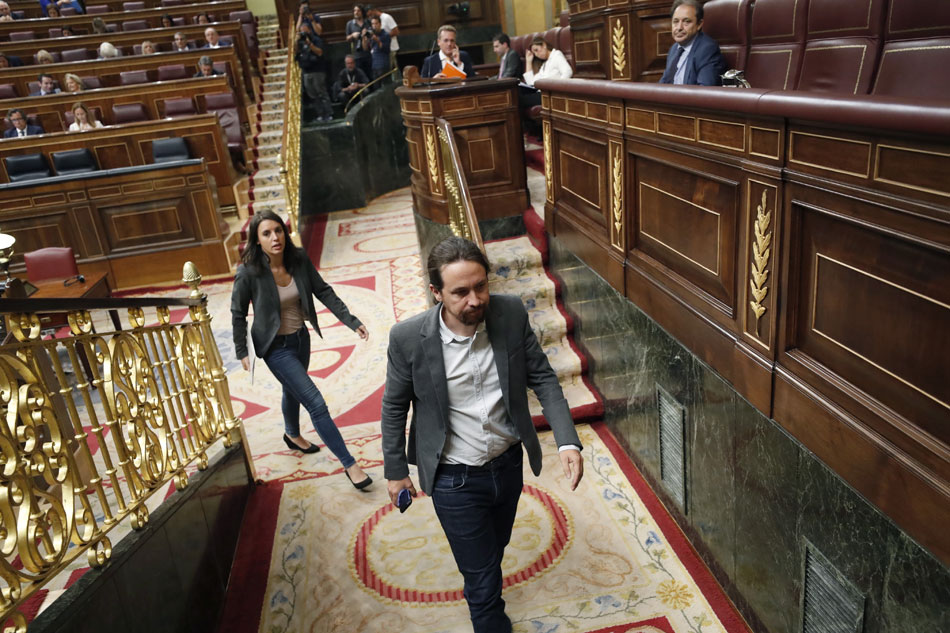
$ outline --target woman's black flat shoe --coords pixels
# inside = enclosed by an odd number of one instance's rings
[[[367,475],[362,481],[358,482],[354,482],[345,468],[344,473],[350,481],[353,486],[358,490],[362,490],[366,488],[372,484],[372,480],[370,476]]]
[[[285,443],[291,450],[295,450],[307,454],[311,454],[319,452],[320,447],[313,442],[307,449],[302,448],[296,444],[286,435],[283,435],[283,439]]]

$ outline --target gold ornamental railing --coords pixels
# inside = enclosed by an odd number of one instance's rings
[[[287,55],[284,112],[284,123],[280,161],[281,181],[285,190],[285,198],[287,202],[288,226],[293,240],[299,247],[300,239],[298,232],[300,175],[300,148],[301,126],[302,88],[301,70],[294,57],[296,38],[294,15],[289,22],[288,31],[286,35]]]
[[[436,123],[443,170],[443,175],[449,215],[449,224],[453,234],[471,240],[484,252],[485,249],[474,208],[468,189],[458,150],[450,124],[442,118],[436,118]]]
[[[206,296],[199,291],[200,275],[191,263],[185,264],[184,281],[193,289],[188,299],[1,300],[0,311],[5,316],[6,338],[0,349],[0,405],[3,411],[0,440],[0,609],[4,632],[26,632],[27,624],[21,609],[23,603],[73,563],[99,567],[110,561],[113,538],[121,538],[127,529],[141,530],[149,521],[148,499],[172,482],[177,490],[187,487],[190,469],[208,467],[208,451],[220,441],[226,447],[241,441],[250,478],[257,480],[241,422],[233,413],[226,375],[212,332]],[[109,309],[127,313],[127,330],[96,332],[94,326]],[[61,338],[43,336],[41,315],[48,326],[51,314],[53,322],[68,323],[69,334]],[[187,306],[190,318],[186,323],[172,324],[169,307]]]

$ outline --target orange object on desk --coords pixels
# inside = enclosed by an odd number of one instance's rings
[[[459,78],[463,79],[467,77],[464,71],[460,70],[453,65],[448,62],[445,62],[442,69],[442,73],[447,77],[452,78]]]

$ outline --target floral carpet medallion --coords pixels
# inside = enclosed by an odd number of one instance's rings
[[[586,462],[585,478],[573,493],[561,474],[552,433],[541,433],[545,459],[541,477],[535,478],[526,467],[525,483],[513,535],[504,560],[506,610],[518,632],[617,632],[712,633],[738,630],[726,627],[633,487],[597,431],[586,425],[578,427]],[[367,494],[355,491],[343,476],[320,477],[284,484],[260,631],[270,633],[302,631],[374,633],[395,630],[427,633],[471,631],[467,609],[461,595],[462,581],[429,499],[420,495],[405,514],[393,510],[383,485],[374,485]],[[364,460],[379,463],[381,447],[376,423],[351,427],[348,442],[360,444]],[[374,478],[381,479],[381,467],[368,469]]]

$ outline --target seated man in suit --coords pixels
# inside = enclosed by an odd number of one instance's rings
[[[510,39],[508,35],[504,33],[499,33],[493,39],[493,50],[498,57],[500,63],[499,72],[497,76],[499,79],[507,77],[521,80],[523,73],[522,61],[518,53],[510,48]]]
[[[223,73],[214,68],[212,58],[206,55],[204,55],[198,59],[198,71],[194,76],[195,78],[202,77],[209,77],[223,74]]]
[[[38,76],[39,85],[39,89],[31,93],[30,96],[43,96],[60,93],[61,89],[54,87],[54,78],[50,74],[43,73]]]
[[[428,57],[424,61],[420,75],[425,78],[443,78],[447,76],[443,71],[443,67],[447,63],[451,65],[457,70],[464,72],[467,77],[474,77],[475,73],[470,59],[467,53],[459,50],[456,44],[456,30],[454,26],[444,25],[437,30],[437,37],[439,52]]]
[[[675,0],[672,6],[672,35],[675,42],[669,50],[666,69],[659,83],[718,86],[722,84],[721,75],[727,70],[727,64],[721,53],[718,43],[701,31],[703,20],[703,4],[698,0]]]
[[[226,41],[221,41],[218,33],[214,27],[208,27],[205,31],[205,35],[206,43],[203,48],[209,48],[214,49],[231,45]]]
[[[8,3],[3,0],[0,0],[0,22],[9,21],[15,21]]]
[[[24,112],[17,108],[13,108],[8,113],[8,118],[13,126],[4,132],[3,137],[8,138],[22,137],[33,135],[44,134],[45,130],[41,126],[28,124],[26,116]]]
[[[176,32],[173,37],[172,51],[175,52],[190,50],[194,49],[194,45],[188,41],[184,33],[180,32]]]

